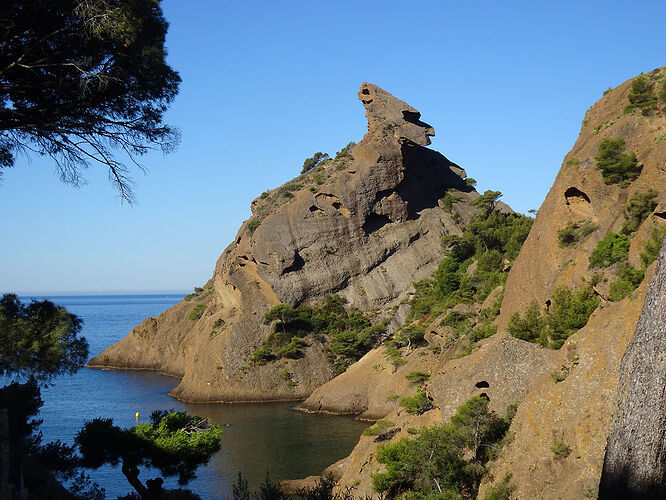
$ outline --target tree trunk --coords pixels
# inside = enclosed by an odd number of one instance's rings
[[[666,243],[662,248],[634,335],[622,359],[616,409],[612,421],[600,484],[599,499],[666,499]]]

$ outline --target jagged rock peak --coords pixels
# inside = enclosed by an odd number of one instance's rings
[[[420,120],[421,115],[419,111],[374,84],[364,82],[361,86],[358,95],[366,110],[366,117],[368,121],[368,132],[366,136],[387,135],[391,133],[399,139],[405,139],[422,146],[431,145],[430,137],[435,135],[434,128]]]

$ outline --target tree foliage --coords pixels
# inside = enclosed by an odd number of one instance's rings
[[[311,170],[320,164],[324,160],[329,158],[328,153],[316,152],[313,156],[304,160],[303,167],[300,174],[303,174]]]
[[[102,164],[108,168],[109,178],[124,199],[133,201],[128,167],[114,157],[114,152],[121,151],[136,165],[137,157],[156,147],[166,152],[177,143],[177,132],[162,122],[164,111],[177,94],[180,78],[166,63],[165,37],[167,28],[158,0],[63,0],[37,1],[4,0],[0,7],[0,25],[3,34],[0,57],[0,167],[13,166],[16,152],[27,151],[50,157],[55,162],[61,180],[76,185],[82,182],[81,169],[91,164]]]
[[[590,286],[585,286],[573,292],[566,287],[560,286],[554,289],[551,296],[549,309],[543,315],[540,307],[535,301],[531,302],[522,315],[516,311],[512,316],[507,326],[507,331],[516,338],[537,343],[553,349],[558,349],[563,345],[567,338],[586,325],[590,316],[598,306],[600,301]]]
[[[625,141],[621,136],[613,139],[605,139],[600,142],[597,156],[595,157],[596,165],[601,171],[604,183],[609,184],[619,183],[621,187],[625,187],[639,175],[641,170],[635,152],[625,153],[626,145]]]
[[[475,498],[480,481],[486,470],[485,464],[498,453],[511,421],[511,412],[503,419],[488,409],[488,401],[480,396],[471,399],[459,408],[448,424],[435,427],[421,429],[413,440],[403,438],[396,442],[379,447],[377,454],[377,461],[385,465],[387,471],[373,475],[373,486],[376,491],[392,498],[402,494],[407,494],[409,498],[441,498],[452,499]]]
[[[656,209],[657,205],[656,198],[659,193],[655,190],[650,188],[645,191],[635,193],[624,208],[624,213],[626,220],[621,229],[621,232],[626,235],[630,235],[635,232],[644,220]]]
[[[5,375],[33,376],[39,380],[45,381],[57,375],[74,373],[86,362],[88,355],[88,344],[86,339],[78,336],[83,323],[79,318],[47,300],[33,301],[27,306],[20,302],[15,294],[5,294],[0,301],[0,373]]]
[[[220,447],[221,428],[207,419],[183,412],[165,411],[152,412],[150,421],[128,429],[122,429],[114,425],[111,419],[95,419],[86,423],[76,436],[75,441],[82,456],[82,464],[87,467],[97,468],[105,464],[122,464],[122,471],[130,483],[142,497],[150,498],[151,488],[159,490],[162,482],[152,482],[145,486],[138,480],[139,466],[156,467],[163,475],[170,476],[178,475],[179,484],[185,484],[195,477],[195,471],[200,465],[205,464]]]
[[[654,93],[654,85],[651,79],[645,75],[640,75],[632,80],[631,89],[628,98],[630,104],[625,108],[625,112],[630,112],[636,109],[640,109],[643,115],[648,115],[652,110],[657,109],[657,97]]]
[[[302,348],[306,345],[304,338],[310,335],[325,335],[327,353],[338,371],[342,372],[353,362],[359,359],[382,339],[386,332],[386,324],[374,324],[356,308],[346,306],[346,299],[338,295],[328,295],[320,305],[314,307],[305,305],[294,308],[286,304],[279,304],[270,309],[264,316],[264,324],[273,324],[273,332],[266,341],[263,349],[257,350],[257,361],[262,364],[276,357],[300,357]]]
[[[597,246],[590,255],[589,260],[589,268],[600,268],[607,267],[613,264],[627,259],[630,245],[627,237],[616,233],[610,233],[597,243]]]

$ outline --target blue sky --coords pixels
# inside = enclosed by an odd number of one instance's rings
[[[646,1],[635,7],[626,2],[406,1],[325,2],[309,1],[197,1],[165,0],[162,5],[170,27],[168,38],[169,62],[183,77],[180,93],[166,118],[183,132],[177,152],[166,157],[156,153],[142,158],[149,174],[135,173],[137,206],[121,205],[103,170],[92,165],[86,173],[88,184],[76,189],[59,182],[51,164],[41,157],[20,157],[15,167],[6,171],[0,191],[3,242],[0,248],[0,292],[43,292],[188,290],[205,282],[212,274],[216,259],[234,237],[241,222],[250,216],[249,203],[256,195],[299,174],[303,159],[318,151],[334,153],[351,140],[359,141],[366,129],[364,111],[355,94],[363,81],[373,82],[421,111],[423,120],[433,125],[437,133],[432,145],[478,180],[477,190],[496,189],[504,193],[503,200],[520,212],[540,206],[566,154],[576,140],[584,113],[601,96],[603,90],[666,63],[663,37],[666,2]]]

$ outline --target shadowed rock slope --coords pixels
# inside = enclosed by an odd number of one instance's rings
[[[461,232],[452,217],[464,217],[473,210],[466,202],[479,195],[465,182],[465,171],[428,147],[435,130],[420,120],[420,112],[374,85],[363,83],[358,95],[366,110],[369,131],[358,144],[277,189],[266,192],[252,202],[253,217],[242,225],[235,240],[218,259],[212,279],[200,290],[156,318],[150,318],[132,330],[128,336],[90,361],[89,366],[155,370],[182,378],[172,395],[187,401],[257,401],[302,399],[336,374],[325,352],[326,336],[309,336],[302,355],[260,365],[251,361],[252,354],[262,346],[273,330],[262,322],[265,313],[279,302],[294,306],[321,301],[328,294],[338,294],[372,318],[401,323],[400,309],[395,307],[407,298],[413,281],[430,276],[440,260],[442,235]],[[450,187],[459,191],[457,214],[442,210],[439,200]]]
[[[663,390],[666,385],[666,248],[663,247],[645,300],[636,331],[625,353],[620,370],[620,381],[617,400],[617,408],[613,417],[605,458],[599,493],[599,499],[646,499],[666,497],[666,398]]]

